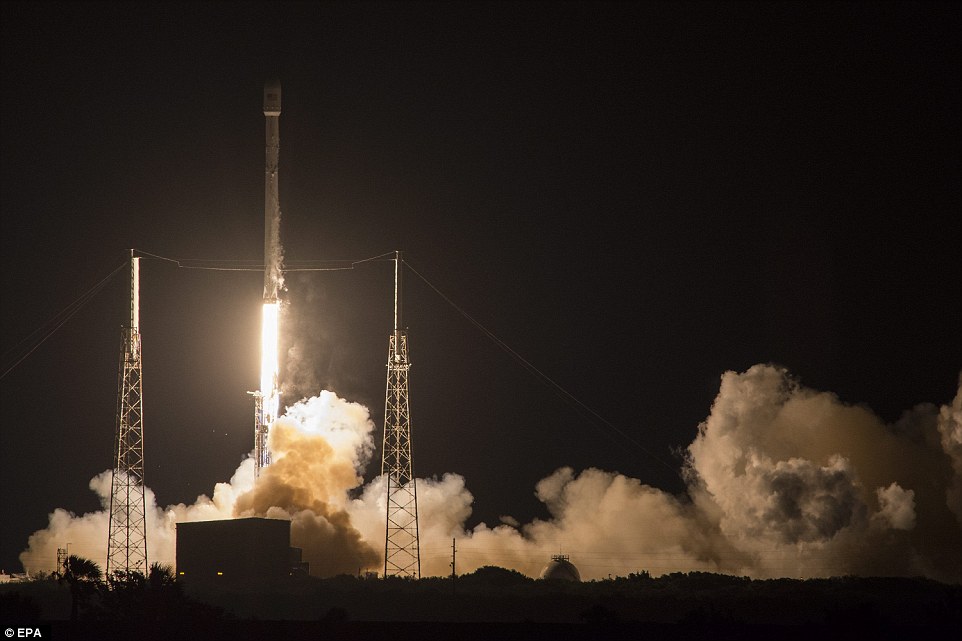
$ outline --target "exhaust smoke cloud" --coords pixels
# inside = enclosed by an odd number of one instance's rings
[[[454,473],[417,481],[423,576],[448,575],[450,555],[430,550],[449,550],[451,538],[458,538],[458,571],[463,574],[485,565],[497,565],[535,576],[561,546],[588,580],[646,570],[656,575],[672,572],[708,571],[754,577],[923,576],[945,581],[962,581],[962,376],[956,398],[942,407],[926,404],[908,410],[896,424],[886,424],[865,407],[844,404],[833,394],[805,388],[783,368],[759,364],[742,373],[725,372],[710,412],[687,448],[683,472],[688,491],[677,497],[615,471],[561,467],[536,485],[535,493],[551,516],[522,525],[508,515],[498,524],[467,527],[473,499],[464,478]],[[216,484],[211,497],[201,496],[193,504],[158,507],[147,489],[149,560],[173,564],[175,522],[253,516],[291,519],[292,545],[302,548],[315,576],[379,569],[382,561],[386,488],[382,476],[363,486],[363,472],[374,451],[373,426],[367,408],[324,392],[291,406],[275,423],[270,436],[274,460],[253,487],[253,460],[243,460],[230,482]],[[68,541],[103,541],[103,549],[78,552],[97,560],[106,556],[107,511],[76,516],[58,508],[46,528],[33,534],[20,558],[28,572],[51,570],[57,547]],[[104,505],[109,501],[109,471],[90,481]]]

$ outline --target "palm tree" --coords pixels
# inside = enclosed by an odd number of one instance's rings
[[[172,567],[170,565],[157,563],[156,562],[150,565],[149,571],[147,579],[147,583],[150,589],[161,589],[173,587],[177,585]]]
[[[150,566],[146,582],[147,586],[144,617],[146,620],[163,621],[178,617],[186,616],[189,605],[183,593],[182,586],[175,578],[174,572],[171,566],[155,563]]]
[[[86,601],[90,594],[94,593],[99,586],[102,578],[102,571],[96,563],[86,558],[70,555],[64,562],[60,581],[69,584],[71,595],[71,621],[76,622],[78,618],[79,608],[82,601]]]

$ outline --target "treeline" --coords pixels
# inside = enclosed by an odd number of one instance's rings
[[[570,624],[633,622],[704,624],[846,625],[857,622],[885,625],[919,625],[939,622],[962,629],[962,585],[948,585],[921,578],[870,578],[848,577],[803,580],[785,579],[759,580],[700,572],[669,574],[654,578],[645,572],[604,580],[579,583],[535,580],[513,571],[490,566],[457,578],[428,578],[415,581],[396,578],[385,580],[344,576],[293,584],[269,592],[250,586],[188,591],[237,615],[255,612],[263,619],[335,618],[344,620],[393,621],[549,622]]]
[[[169,566],[152,564],[147,573],[116,571],[105,577],[98,564],[80,557],[69,556],[58,571],[36,577],[30,581],[0,585],[0,624],[6,629],[59,623],[56,638],[84,637],[84,631],[108,627],[114,629],[128,625],[138,629],[180,626],[192,627],[196,624],[216,623],[225,619],[225,611],[186,595],[183,584],[175,580],[173,571]]]
[[[785,579],[759,580],[700,572],[650,576],[647,572],[583,583],[535,580],[504,568],[486,567],[456,578],[378,579],[344,576],[322,579],[301,576],[278,582],[194,585],[175,580],[169,568],[153,567],[148,575],[120,575],[109,579],[54,576],[32,582],[0,586],[0,617],[6,624],[13,615],[36,622],[64,621],[57,638],[93,638],[95,631],[138,631],[142,638],[158,638],[166,633],[188,630],[197,638],[274,638],[281,627],[285,638],[380,638],[380,631],[394,638],[461,638],[529,638],[549,634],[556,638],[689,638],[738,639],[761,638],[847,638],[869,634],[878,639],[921,638],[959,638],[962,628],[962,585],[950,585],[920,578],[869,578],[847,577],[803,580]]]

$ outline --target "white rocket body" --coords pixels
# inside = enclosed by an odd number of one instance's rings
[[[283,283],[281,270],[282,256],[279,234],[280,228],[280,214],[278,182],[279,136],[279,118],[281,111],[281,86],[279,80],[270,80],[265,83],[263,108],[266,122],[265,206],[265,235],[264,258],[265,275],[264,286],[264,302],[276,302]]]
[[[260,390],[255,393],[255,479],[271,462],[271,455],[268,445],[269,430],[278,413],[279,407],[278,373],[279,293],[283,286],[282,265],[283,256],[280,241],[280,212],[278,187],[279,117],[281,110],[281,86],[279,80],[269,80],[264,87],[264,112],[266,123],[265,208],[264,281],[264,300],[262,322],[262,357]]]

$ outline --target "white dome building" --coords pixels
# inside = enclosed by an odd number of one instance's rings
[[[577,582],[581,581],[580,573],[576,567],[569,560],[569,556],[565,555],[553,555],[551,561],[542,571],[539,578],[546,580],[560,580]]]

